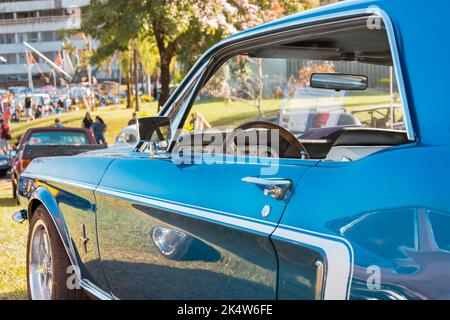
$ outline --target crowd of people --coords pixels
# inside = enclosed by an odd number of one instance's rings
[[[50,116],[60,115],[71,110],[71,107],[75,102],[68,98],[60,96],[22,94],[22,97],[7,92],[0,95],[0,152],[7,153],[10,148],[10,139],[11,141],[10,126],[11,122],[28,121]],[[104,120],[99,116],[92,117],[88,111],[81,122],[81,127],[90,130],[98,144],[107,144],[105,135],[108,127]],[[137,125],[137,114],[133,113],[132,117],[128,122],[128,126]],[[54,127],[65,127],[59,117],[54,120]]]
[[[43,94],[34,95],[30,94],[23,94],[16,96],[7,92],[2,97],[0,104],[0,118],[8,123],[13,122],[18,122],[22,120],[28,121],[49,116],[62,114],[68,111],[74,102],[70,99],[62,96]]]

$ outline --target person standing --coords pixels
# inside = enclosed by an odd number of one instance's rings
[[[95,121],[92,126],[92,131],[96,140],[98,144],[104,144],[106,145],[105,133],[107,129],[107,126],[103,120],[103,119],[98,116],[96,116]]]
[[[88,129],[92,129],[91,128],[93,124],[93,121],[91,117],[89,112],[88,111],[85,115],[84,119],[82,121],[82,128]]]
[[[6,103],[4,107],[3,117],[6,123],[9,124],[11,119],[11,107],[9,103]]]
[[[9,131],[10,131],[10,128],[7,122],[5,122],[2,118],[0,121],[0,149],[6,154],[8,151],[8,140],[12,139],[11,138]]]
[[[25,111],[25,115],[27,122],[29,119],[29,118],[33,119],[32,110],[32,103],[31,98],[28,94],[25,98],[25,103],[24,107]]]
[[[137,124],[137,115],[135,111],[132,115],[132,120],[131,118],[128,122],[128,126],[135,125]]]
[[[64,126],[61,122],[59,118],[56,118],[55,121],[55,127],[61,128],[65,127]]]

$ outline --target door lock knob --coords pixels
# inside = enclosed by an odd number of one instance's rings
[[[284,196],[282,188],[278,186],[271,186],[265,189],[264,190],[264,194],[265,196],[269,196],[269,195],[275,199],[282,199]]]
[[[259,187],[263,192],[265,196],[270,196],[277,200],[283,200],[288,193],[291,188],[292,188],[292,184],[291,180],[287,179],[271,178],[249,177],[245,177],[241,179],[244,182],[253,184]]]

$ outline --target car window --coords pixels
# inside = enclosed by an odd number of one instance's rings
[[[123,132],[121,132],[117,137],[116,139],[116,143],[125,143],[125,135],[127,135]]]
[[[450,251],[450,215],[434,212],[429,212],[429,218],[433,232],[434,238],[437,245],[440,250]]]
[[[416,214],[414,209],[405,209],[403,210],[396,210],[381,212],[370,213],[341,228],[342,233],[350,240],[374,254],[387,259],[399,259],[406,258],[405,249],[416,251],[416,225],[415,220]]]
[[[133,144],[137,142],[137,140],[135,135],[130,133],[126,133],[125,138],[126,143],[131,144]]]
[[[28,144],[33,145],[83,145],[90,144],[89,140],[85,132],[67,131],[59,131],[57,132],[37,132],[32,134],[29,139]]]
[[[185,133],[180,141],[191,141],[207,132],[214,134],[219,132],[226,136],[235,132],[237,127],[244,125],[246,135],[251,129],[258,134],[264,131],[271,133],[279,128],[287,130],[290,135],[285,133],[279,143],[281,150],[276,156],[288,158],[317,159],[328,161],[354,161],[392,146],[407,143],[409,138],[397,77],[386,29],[369,30],[364,19],[360,22],[344,22],[362,24],[339,30],[329,30],[328,34],[312,34],[309,39],[293,43],[291,38],[268,44],[246,49],[218,65],[198,92],[181,126]],[[336,80],[311,83],[312,77],[318,74],[337,79],[358,78],[364,86],[340,86]],[[250,141],[242,148],[236,147],[237,153],[251,154],[253,145]],[[228,139],[223,149],[229,151]],[[205,146],[196,149],[205,153]],[[295,143],[295,139],[299,141],[303,150]],[[261,153],[273,157],[273,152]]]
[[[231,129],[243,123],[254,120],[264,120],[280,125],[298,136],[311,129],[341,126],[358,126],[370,128],[395,129],[405,130],[402,108],[396,82],[390,95],[391,66],[370,65],[366,63],[341,61],[333,62],[323,60],[301,59],[255,58],[243,55],[239,55],[227,61],[215,74],[202,89],[198,95],[184,128],[190,131],[201,131],[206,129],[215,128],[224,130]],[[349,91],[312,88],[310,84],[310,78],[313,73],[347,73],[367,75],[369,79],[369,88],[363,91]],[[394,73],[391,79],[395,79]]]

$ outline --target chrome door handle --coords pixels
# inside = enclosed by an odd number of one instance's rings
[[[290,179],[269,178],[249,177],[245,177],[241,179],[244,182],[254,184],[263,189],[264,195],[267,196],[269,195],[275,199],[280,200],[284,199],[287,193],[292,187],[292,183]]]

